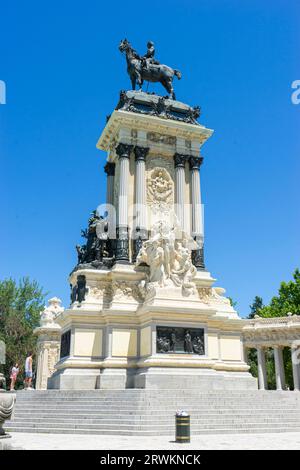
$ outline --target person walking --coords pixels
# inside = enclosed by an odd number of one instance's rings
[[[32,374],[33,376],[32,369],[32,353],[30,352],[26,358],[25,363],[25,389],[28,390],[33,390],[32,386]]]
[[[17,362],[12,368],[11,371],[10,377],[11,381],[10,386],[10,390],[13,391],[15,387],[15,382],[16,384],[17,377],[19,373],[19,366]]]

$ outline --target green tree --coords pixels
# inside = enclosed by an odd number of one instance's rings
[[[46,294],[36,281],[32,281],[27,277],[20,280],[18,284],[11,278],[0,281],[0,340],[4,341],[6,348],[6,363],[0,366],[9,384],[10,368],[18,361],[20,368],[20,372],[16,386],[20,387],[23,381],[24,364],[25,358],[28,352],[35,352],[36,344],[36,338],[33,334],[33,329],[39,325],[40,313],[43,307]]]
[[[257,296],[255,296],[253,303],[249,306],[250,308],[250,313],[248,317],[249,319],[253,319],[255,315],[260,315],[260,312],[263,307],[263,300],[261,297]]]
[[[286,282],[282,282],[278,291],[278,295],[273,297],[269,305],[263,307],[260,311],[259,315],[263,317],[271,317],[286,316],[289,312],[293,314],[300,314],[300,273],[299,269],[296,269],[293,274],[293,280]]]

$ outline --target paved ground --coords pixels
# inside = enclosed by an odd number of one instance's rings
[[[179,445],[174,442],[174,437],[161,436],[149,437],[113,436],[101,435],[86,435],[54,434],[12,433],[12,439],[9,439],[10,443],[15,447],[28,450],[106,450],[131,450],[135,449],[148,450],[170,450],[183,449],[190,450],[249,449],[277,449],[300,450],[300,432],[298,433],[247,434],[213,435],[202,435],[193,438],[190,444]]]

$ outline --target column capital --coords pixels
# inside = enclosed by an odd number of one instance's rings
[[[203,157],[200,157],[190,156],[189,159],[190,170],[199,170],[201,165],[203,162]]]
[[[104,165],[104,170],[108,177],[109,176],[114,176],[115,174],[115,163],[111,162],[107,162],[105,166]]]
[[[135,146],[134,148],[135,160],[138,161],[145,161],[147,155],[149,151],[149,147]]]
[[[119,158],[130,158],[130,154],[132,150],[133,146],[133,145],[122,143],[121,142],[117,145],[116,150],[116,152]]]
[[[175,168],[180,167],[185,167],[185,164],[189,157],[188,155],[179,153],[175,153],[173,159],[174,157],[174,160]]]

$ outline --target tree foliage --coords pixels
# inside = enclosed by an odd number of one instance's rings
[[[17,361],[20,367],[20,372],[17,385],[18,387],[23,382],[24,362],[28,352],[34,352],[36,347],[36,338],[33,334],[33,329],[39,325],[40,313],[43,307],[46,294],[36,281],[30,281],[29,277],[25,277],[18,282],[10,278],[0,281],[0,340],[4,341],[6,348],[6,363],[0,366],[8,382],[11,368]]]
[[[255,317],[255,315],[259,315],[261,310],[263,307],[263,300],[261,297],[257,296],[255,296],[253,303],[249,306],[250,308],[250,313],[248,318],[251,319]]]
[[[299,269],[296,269],[293,274],[293,280],[286,282],[282,282],[278,291],[278,295],[273,297],[269,305],[263,307],[260,311],[259,315],[263,317],[272,317],[285,316],[289,313],[296,314],[300,314],[300,273]]]

